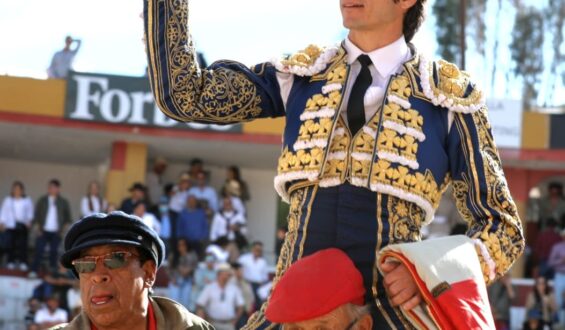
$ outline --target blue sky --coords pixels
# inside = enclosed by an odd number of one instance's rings
[[[142,10],[142,0],[99,0],[95,1],[63,0],[52,1],[38,0],[0,1],[0,74],[5,74],[43,78],[53,53],[63,47],[64,36],[69,35],[82,39],[82,47],[75,61],[75,69],[79,71],[142,76],[146,63],[142,41],[142,20],[138,17]],[[249,65],[268,60],[280,54],[296,51],[311,43],[326,45],[339,42],[346,33],[342,26],[337,0],[292,0],[278,1],[252,0],[191,0],[191,24],[194,38],[198,49],[204,52],[209,62],[221,59],[237,60]],[[514,82],[506,83],[505,73],[511,69],[510,53],[507,46],[512,28],[513,18],[500,21],[501,46],[497,57],[488,56],[486,61],[478,61],[476,56],[468,54],[468,69],[485,89],[488,95],[516,99],[520,98],[520,86]],[[430,14],[414,41],[418,49],[429,57],[436,58],[437,45],[434,33],[435,20]],[[494,92],[490,90],[490,68],[495,60],[499,63],[499,74]],[[510,17],[511,9],[505,8],[505,17]],[[429,10],[434,0],[428,2]],[[565,104],[565,94],[560,101]],[[488,19],[493,23],[493,15]],[[487,49],[493,44],[490,40]],[[490,5],[497,2],[489,1]]]

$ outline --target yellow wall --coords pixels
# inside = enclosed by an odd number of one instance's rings
[[[285,125],[285,119],[283,116],[282,118],[270,119],[271,118],[257,120],[243,124],[243,132],[249,134],[259,134],[280,135],[283,133]]]
[[[52,79],[50,80],[41,80],[37,79],[5,76],[0,78],[0,112],[6,112],[55,117],[62,118],[64,114],[66,84],[65,80]]]
[[[550,116],[547,114],[526,111],[523,113],[522,136],[522,148],[527,149],[546,149],[549,147],[550,127]]]

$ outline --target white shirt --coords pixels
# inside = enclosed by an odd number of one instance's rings
[[[48,196],[48,210],[47,212],[45,224],[43,229],[48,232],[58,232],[59,228],[58,217],[57,207],[55,203],[55,198],[51,196]]]
[[[218,283],[219,282],[213,282],[205,286],[197,301],[197,305],[202,306],[211,319],[221,321],[233,320],[236,316],[236,308],[244,306],[245,302],[241,291],[237,286],[230,282],[222,289]]]
[[[147,212],[142,216],[142,221],[149,227],[159,234],[160,233],[161,225],[160,221],[151,213]]]
[[[171,198],[169,202],[169,209],[175,212],[180,213],[186,205],[189,194],[189,190],[188,189],[183,191],[178,190],[178,187],[174,194]]]
[[[2,206],[0,210],[0,224],[2,224],[8,229],[15,229],[17,223],[21,223],[27,225],[29,225],[33,219],[33,204],[31,198],[27,197],[20,198],[16,198],[9,196],[4,199]]]
[[[107,207],[107,203],[105,200],[101,200],[96,196],[84,196],[81,201],[81,213],[83,217],[96,213],[104,212],[105,211]],[[90,209],[89,202],[89,198],[91,199],[92,203],[92,210]]]
[[[218,238],[223,236],[227,236],[228,240],[235,240],[235,234],[232,230],[228,230],[229,225],[237,224],[242,225],[240,232],[245,235],[247,231],[245,226],[246,220],[242,214],[238,212],[232,211],[227,211],[225,212],[217,212],[214,216],[211,226],[210,233],[210,240],[214,241]]]
[[[219,246],[215,244],[210,244],[206,249],[206,254],[210,254],[213,255],[218,263],[223,263],[228,262],[229,256],[229,251],[225,250],[224,250]]]
[[[344,47],[347,52],[347,62],[351,67],[349,72],[348,83],[342,97],[340,112],[346,115],[342,118],[347,122],[346,114],[348,101],[352,86],[361,69],[361,64],[356,60],[361,54],[367,54],[371,59],[373,64],[369,66],[373,80],[365,96],[365,118],[367,123],[372,118],[382,104],[384,93],[391,75],[401,72],[402,64],[410,59],[411,54],[403,36],[401,38],[386,46],[368,53],[364,53],[347,38],[344,40]],[[292,87],[293,77],[291,74],[281,73],[277,73],[277,79],[279,83],[283,102],[286,105]]]
[[[62,50],[55,53],[52,59],[50,66],[47,71],[49,78],[64,78],[67,76],[68,72],[72,67],[72,63],[78,51],[78,49],[74,50],[67,50],[69,51]]]
[[[269,271],[267,262],[263,257],[255,258],[252,253],[246,253],[239,258],[238,261],[242,266],[243,274],[243,278],[247,281],[257,283],[265,283],[268,279],[268,275]]]
[[[34,323],[36,323],[40,324],[46,322],[50,322],[50,323],[54,322],[65,323],[68,321],[68,316],[66,311],[60,308],[57,308],[53,314],[50,313],[47,307],[44,307],[37,311],[34,318]]]

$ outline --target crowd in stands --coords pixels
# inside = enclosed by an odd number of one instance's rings
[[[199,159],[192,160],[189,170],[181,174],[176,183],[164,183],[162,177],[168,165],[164,159],[158,158],[147,175],[146,184],[134,183],[129,190],[130,195],[117,207],[108,202],[102,197],[100,184],[94,181],[89,184],[79,206],[81,216],[117,210],[136,215],[157,232],[166,244],[168,259],[161,276],[168,280],[168,286],[160,291],[214,324],[217,329],[238,329],[267,297],[272,277],[272,269],[263,256],[263,245],[260,241],[250,242],[247,236],[246,202],[251,198],[246,184],[240,177],[239,169],[234,166],[228,168],[225,183],[218,191],[210,186],[208,174]],[[61,182],[55,178],[48,182],[47,193],[35,202],[26,194],[24,183],[17,181],[13,183],[10,195],[5,198],[0,209],[0,267],[27,273],[30,278],[41,278],[41,284],[37,286],[28,302],[29,311],[25,319],[27,329],[43,329],[55,324],[68,321],[79,312],[81,303],[78,284],[72,273],[59,265],[58,260],[62,239],[69,226],[77,219],[71,219],[71,206],[61,193]],[[27,255],[29,237],[35,237],[31,256]]]

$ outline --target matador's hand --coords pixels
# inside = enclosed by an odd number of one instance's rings
[[[402,263],[388,262],[381,265],[381,270],[385,273],[384,278],[384,285],[391,302],[392,302],[393,306],[400,306],[406,310],[410,310],[420,304],[422,300],[421,295],[414,280],[406,267]]]

